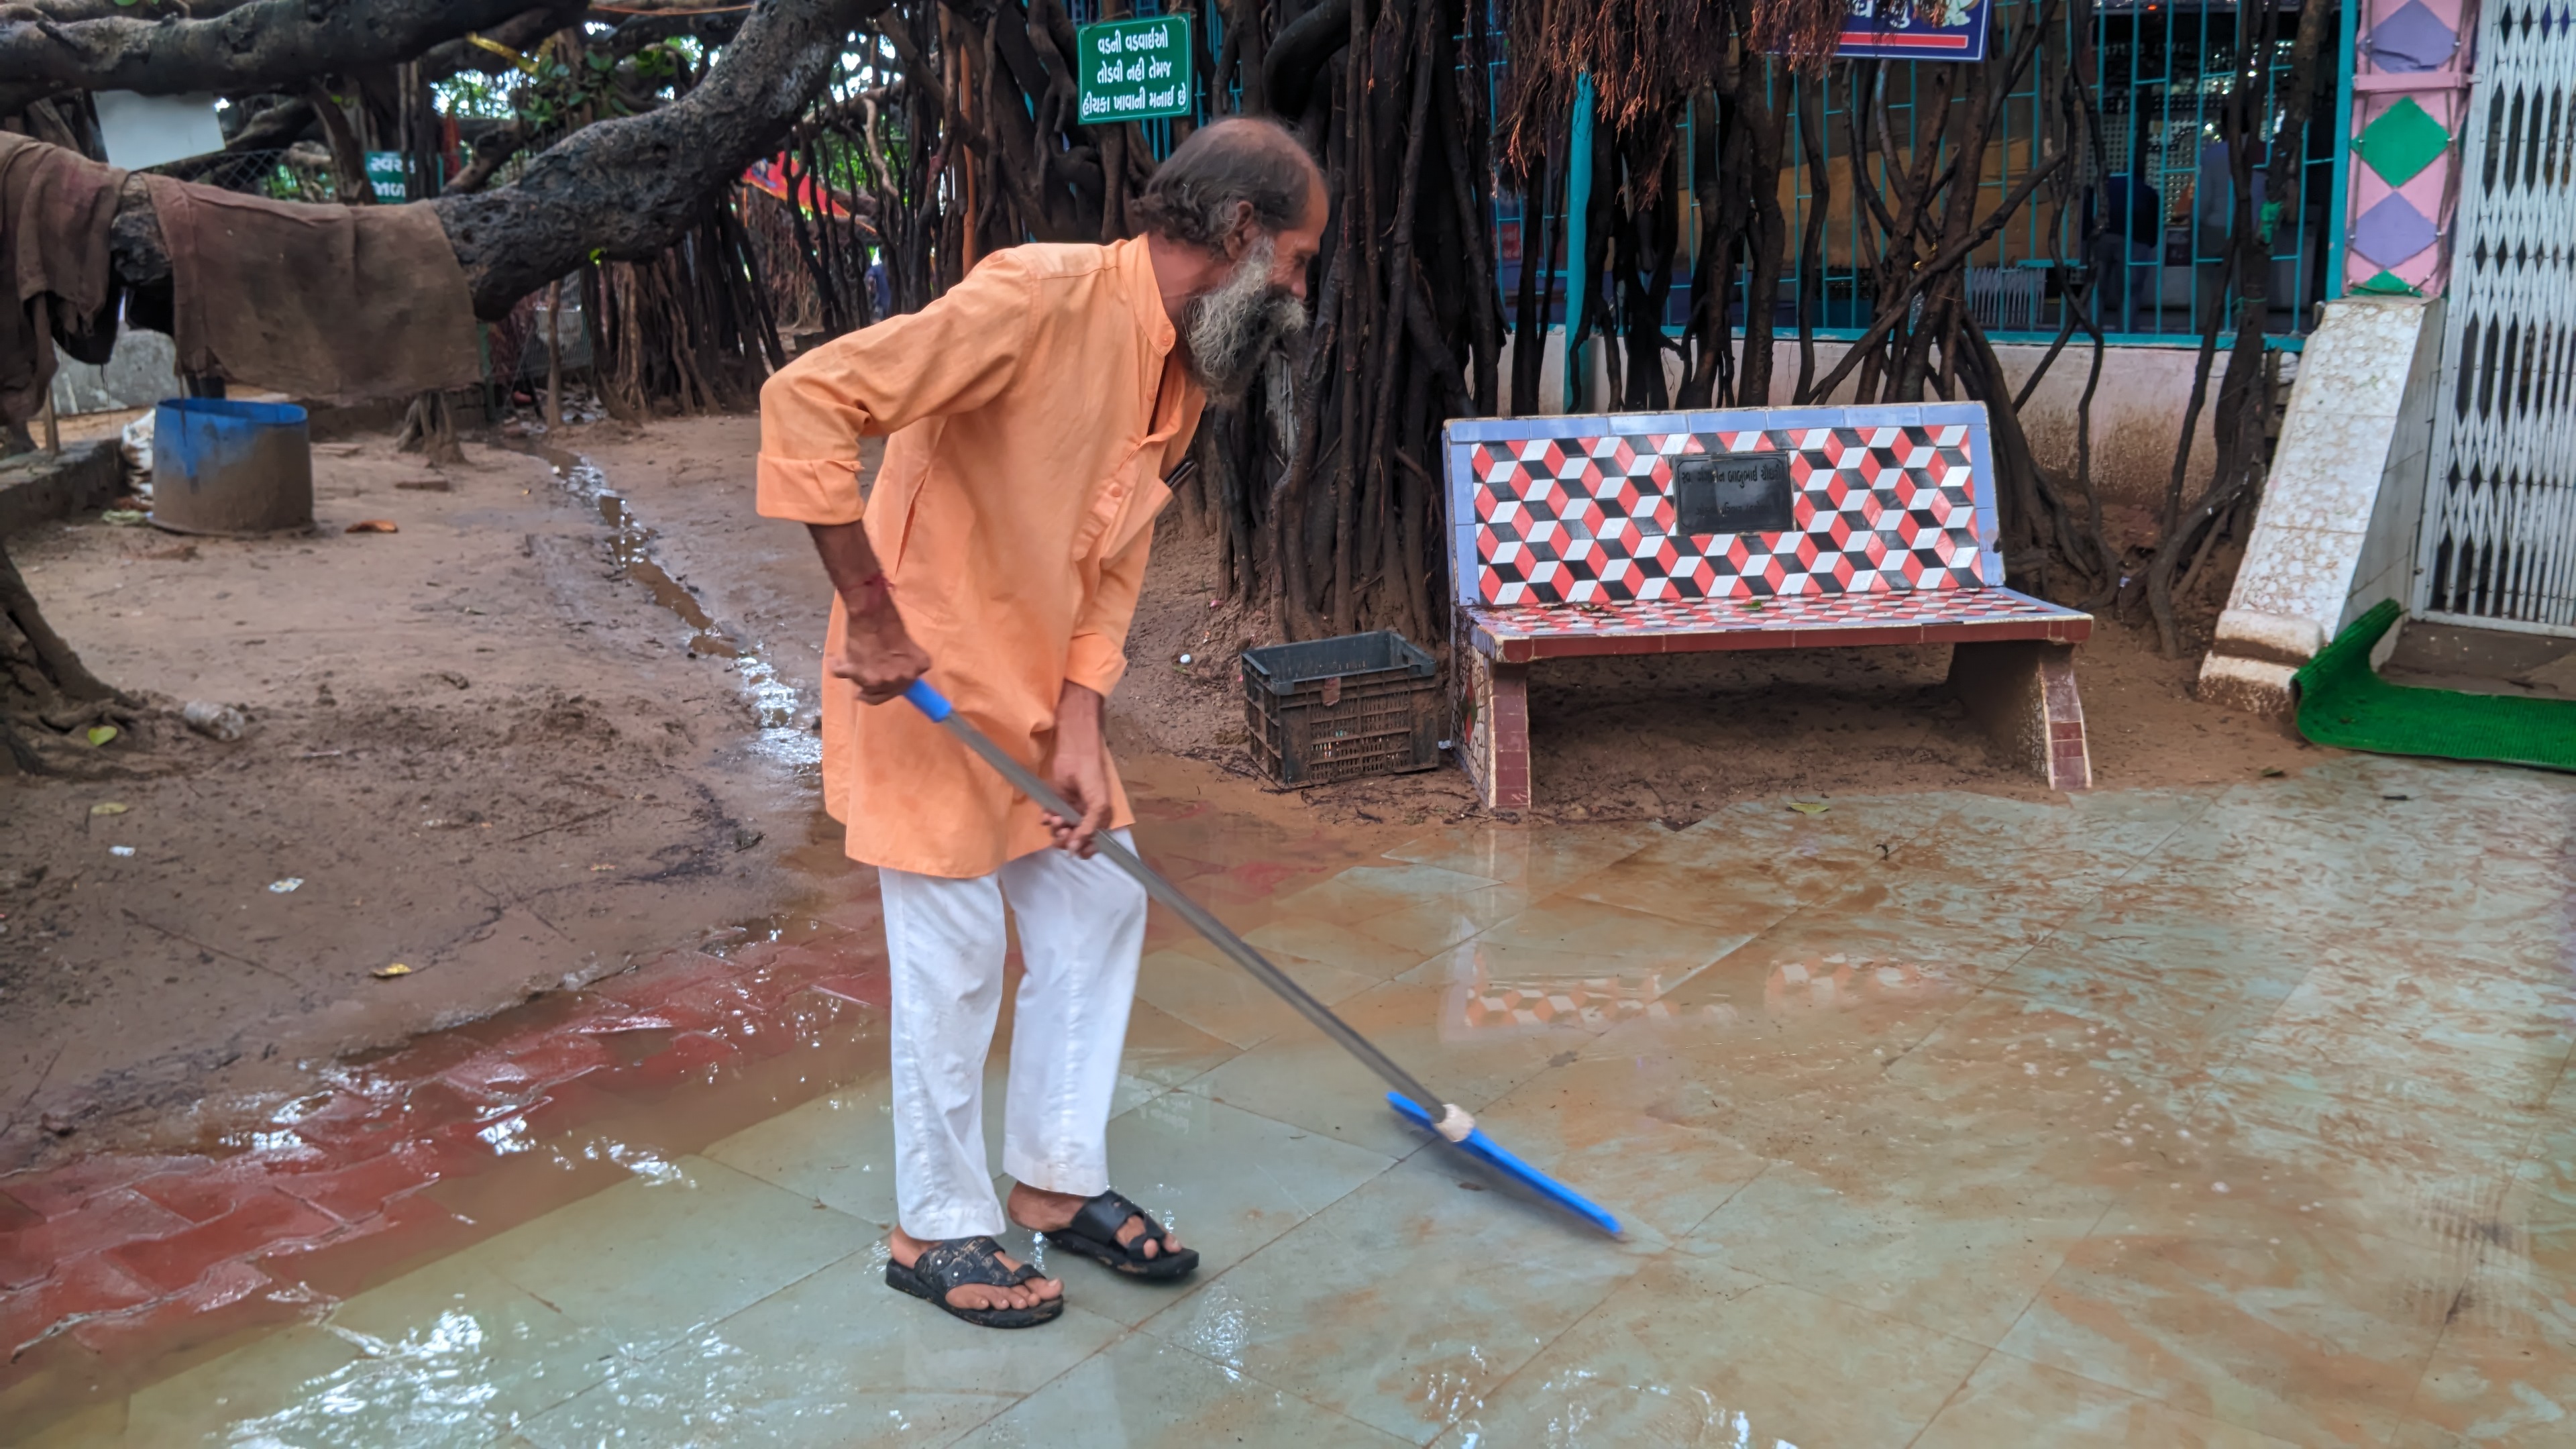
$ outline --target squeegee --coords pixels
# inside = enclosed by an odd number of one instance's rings
[[[1614,1235],[1622,1231],[1615,1216],[1496,1145],[1462,1108],[1439,1098],[1244,940],[1108,832],[1095,836],[1096,849],[1255,978],[1289,1004],[1389,1085],[1388,1101],[1397,1113],[1540,1195]],[[955,712],[950,702],[924,679],[909,685],[904,697],[980,757],[1017,790],[1060,820],[1080,818],[1046,783]]]

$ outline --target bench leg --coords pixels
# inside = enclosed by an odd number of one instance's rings
[[[2053,790],[2084,790],[2092,786],[2089,750],[2073,667],[2073,646],[2034,640],[1955,644],[1948,679],[1949,686],[2002,753],[2041,776]]]
[[[1532,802],[1526,696],[1527,665],[1498,664],[1472,648],[1460,648],[1453,657],[1463,661],[1462,702],[1469,719],[1462,738],[1462,761],[1485,806],[1492,809],[1524,809]]]

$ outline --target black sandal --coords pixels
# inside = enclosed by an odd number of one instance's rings
[[[1158,1280],[1182,1277],[1194,1271],[1200,1260],[1198,1251],[1184,1247],[1172,1252],[1159,1247],[1168,1230],[1148,1212],[1113,1189],[1088,1199],[1067,1228],[1045,1233],[1045,1239],[1053,1246],[1091,1258],[1129,1276]],[[1132,1218],[1143,1218],[1149,1227],[1130,1244],[1119,1243],[1118,1231]],[[1148,1240],[1158,1243],[1158,1252],[1149,1258],[1140,1251]]]
[[[995,1328],[1023,1328],[1044,1323],[1059,1317],[1065,1305],[1062,1297],[1041,1301],[1035,1308],[965,1308],[947,1302],[947,1292],[964,1285],[1013,1287],[1043,1276],[1029,1264],[1006,1270],[999,1262],[1002,1246],[990,1236],[933,1242],[909,1268],[889,1258],[885,1278],[891,1287],[929,1301],[956,1318],[981,1326]]]

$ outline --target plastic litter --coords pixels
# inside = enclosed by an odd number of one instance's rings
[[[120,452],[126,466],[131,472],[147,477],[152,473],[156,411],[147,409],[142,416],[127,424],[120,430]]]
[[[181,718],[188,727],[200,734],[222,742],[232,742],[241,739],[250,729],[250,721],[246,712],[234,705],[199,700],[186,703],[181,710]]]

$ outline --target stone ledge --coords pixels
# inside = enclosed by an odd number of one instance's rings
[[[2327,632],[2314,620],[2239,608],[2224,609],[2218,621],[2213,652],[2247,660],[2301,666],[2323,649],[2328,640]]]
[[[37,525],[103,507],[125,490],[123,463],[116,438],[105,438],[67,444],[56,455],[39,451],[0,461],[0,539],[21,533]]]
[[[2213,653],[2205,659],[2198,681],[2198,699],[2203,703],[2232,708],[2267,717],[2285,719],[2293,713],[2291,682],[2296,670],[2290,665]]]

